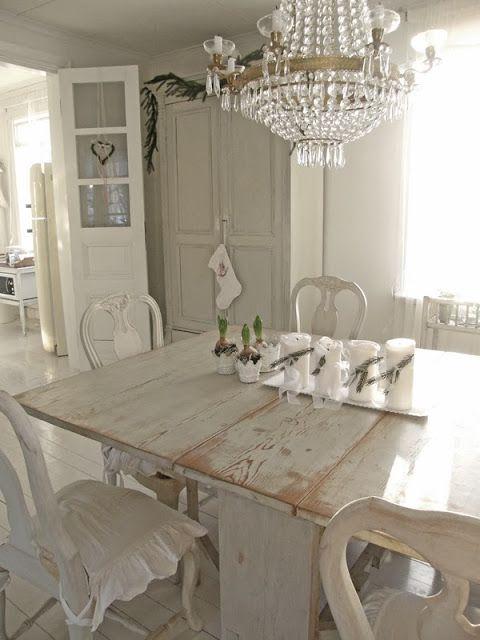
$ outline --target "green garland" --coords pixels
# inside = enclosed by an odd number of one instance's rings
[[[173,73],[159,74],[150,80],[145,82],[141,92],[141,105],[146,115],[146,132],[144,146],[145,153],[144,158],[147,164],[147,170],[150,175],[155,169],[153,159],[155,152],[158,152],[157,126],[159,111],[158,100],[156,94],[161,88],[165,87],[165,94],[168,96],[174,96],[186,98],[190,101],[194,100],[203,93],[202,100],[205,100],[207,96],[204,83],[192,80],[187,80]],[[258,49],[237,60],[237,64],[244,66],[248,66],[253,62],[263,57],[263,49]]]

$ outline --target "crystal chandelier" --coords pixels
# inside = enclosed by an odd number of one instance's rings
[[[431,30],[418,35],[412,41],[412,47],[426,55],[421,67],[402,70],[391,61],[392,48],[383,40],[400,25],[400,15],[379,5],[369,12],[367,0],[281,0],[280,7],[258,21],[258,29],[270,42],[264,46],[263,60],[246,68],[237,64],[233,54],[236,44],[217,35],[203,44],[210,58],[207,74],[206,90],[209,95],[216,94],[225,110],[240,110],[243,115],[264,124],[273,132],[296,146],[299,165],[306,166],[344,167],[344,145],[365,136],[383,121],[400,117],[404,110],[407,96],[415,86],[416,73],[430,70],[437,62],[437,49],[447,38],[444,30]]]

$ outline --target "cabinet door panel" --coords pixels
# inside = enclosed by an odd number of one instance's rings
[[[177,218],[177,231],[184,233],[212,233],[214,229],[214,175],[214,155],[212,133],[211,110],[200,107],[192,111],[179,113],[175,119],[175,129],[177,160],[176,164],[177,198],[178,213]]]
[[[227,244],[233,259],[233,264],[243,288],[242,294],[232,305],[233,322],[252,322],[257,313],[261,314],[265,326],[278,329],[286,328],[288,324],[288,308],[290,257],[289,244],[290,177],[289,170],[290,162],[288,146],[284,141],[270,133],[265,127],[244,118],[238,112],[225,115],[224,136],[225,160],[223,164],[227,168],[225,201],[229,219]]]
[[[182,318],[199,321],[211,322],[215,313],[215,276],[212,270],[208,268],[208,262],[215,248],[209,245],[197,245],[188,244],[179,246],[178,264],[180,277],[180,288],[179,292]]]
[[[266,327],[272,326],[274,319],[274,310],[272,290],[275,286],[272,272],[273,260],[272,249],[261,247],[238,246],[231,249],[231,257],[236,269],[237,276],[243,284],[242,295],[233,302],[230,314],[231,321],[240,325],[247,323],[251,326],[254,318],[258,313],[262,318]]]
[[[169,327],[197,331],[211,329],[216,319],[215,294],[215,275],[208,267],[208,262],[220,240],[219,171],[218,143],[219,117],[217,101],[173,103],[167,107],[167,164],[168,186],[168,211],[166,217],[166,240],[164,244],[167,276],[167,322]]]
[[[231,233],[238,234],[247,234],[257,236],[271,235],[275,234],[274,223],[275,214],[273,198],[274,194],[274,183],[271,135],[266,127],[256,124],[236,114],[232,120],[231,139]]]

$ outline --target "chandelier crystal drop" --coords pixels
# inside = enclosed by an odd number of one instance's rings
[[[365,136],[382,122],[400,117],[404,111],[407,97],[415,85],[417,69],[409,68],[402,72],[391,60],[392,49],[384,40],[385,35],[397,29],[401,16],[380,4],[370,11],[366,0],[281,0],[279,7],[271,14],[260,19],[257,24],[260,33],[270,39],[264,47],[263,60],[247,67],[239,66],[232,56],[235,44],[218,36],[205,42],[204,47],[211,58],[207,71],[206,93],[219,96],[223,110],[240,110],[243,116],[264,124],[273,132],[296,146],[298,162],[303,166],[343,167],[345,163],[344,145]],[[420,73],[429,70],[438,60],[434,42],[439,39],[426,36],[415,41],[426,43],[425,56]]]

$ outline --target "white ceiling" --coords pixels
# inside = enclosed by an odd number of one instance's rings
[[[0,62],[0,94],[3,94],[9,91],[30,85],[35,82],[39,82],[45,75],[43,72]]]
[[[200,44],[204,40],[218,33],[226,37],[248,32],[255,31],[258,18],[272,10],[277,0],[0,0],[0,9],[67,32],[88,37],[97,41],[152,55]],[[426,0],[387,0],[385,4],[405,7],[420,4]],[[377,0],[370,0],[372,4]]]
[[[258,18],[272,10],[276,0],[0,0],[0,8],[35,21],[102,42],[153,55],[198,44],[218,32],[226,37],[255,30]]]

